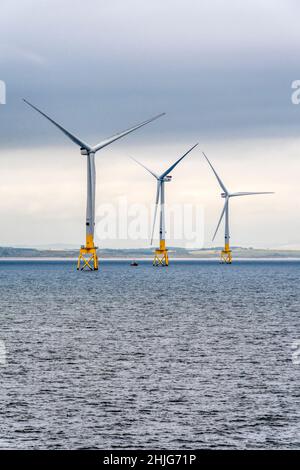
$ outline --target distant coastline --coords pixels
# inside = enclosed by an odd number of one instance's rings
[[[78,250],[58,249],[42,249],[28,248],[0,247],[0,259],[7,259],[76,259],[78,256]],[[285,250],[261,249],[237,247],[232,247],[233,256],[237,259],[300,259],[300,250]],[[218,259],[220,253],[221,247],[198,249],[189,249],[174,247],[169,249],[169,253],[173,259]],[[104,259],[151,259],[153,254],[154,248],[148,248],[146,249],[99,249],[100,256]]]

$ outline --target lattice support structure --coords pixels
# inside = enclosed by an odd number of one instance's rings
[[[77,270],[89,270],[94,271],[98,270],[98,264],[97,248],[94,244],[93,238],[91,235],[87,235],[86,240],[86,246],[81,246],[79,254],[77,266]]]
[[[165,240],[161,240],[160,243],[160,248],[155,250],[155,254],[153,262],[153,266],[168,266],[169,264],[168,254],[168,250],[166,249]]]
[[[225,247],[224,250],[221,251],[221,263],[230,264],[232,263],[232,251],[230,249],[229,244],[225,243]]]

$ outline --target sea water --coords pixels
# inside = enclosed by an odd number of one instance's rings
[[[101,262],[99,272],[77,272],[73,262],[55,261],[0,261],[0,268],[0,404],[0,448],[36,449],[131,448],[193,449],[198,448],[259,449],[300,448],[300,351],[300,261],[236,261],[230,266],[221,265],[216,261],[171,261],[169,268],[153,268],[150,262],[140,262],[138,267],[131,267],[129,262]]]

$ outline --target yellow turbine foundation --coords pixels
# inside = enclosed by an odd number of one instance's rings
[[[166,249],[165,240],[160,240],[160,248],[155,250],[155,254],[153,262],[153,266],[168,266],[169,262],[168,257],[168,250]]]
[[[89,235],[86,236],[86,246],[82,246],[80,249],[77,266],[77,270],[83,270],[88,269],[92,271],[94,270],[98,270],[98,263],[97,248],[94,244],[93,236],[89,234]]]
[[[231,264],[232,262],[232,253],[229,246],[229,243],[225,243],[224,251],[223,249],[221,252],[221,263]]]

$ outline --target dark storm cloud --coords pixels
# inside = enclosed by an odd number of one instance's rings
[[[7,105],[0,107],[1,117],[0,137],[2,146],[29,145],[65,142],[61,136],[21,101],[23,96],[31,100],[71,130],[92,143],[109,134],[159,112],[166,111],[168,116],[152,127],[151,131],[138,133],[136,139],[162,138],[167,139],[189,134],[198,138],[212,136],[217,139],[227,137],[297,135],[300,122],[300,108],[291,104],[291,81],[300,77],[298,47],[300,36],[297,20],[299,9],[297,2],[273,0],[257,1],[184,1],[172,0],[145,2],[135,0],[89,1],[14,1],[3,1],[1,12],[0,78],[7,82]]]

